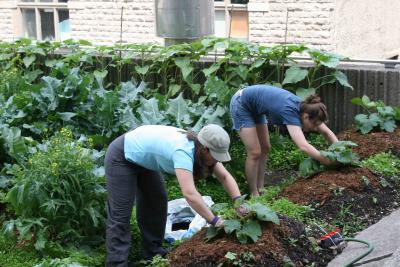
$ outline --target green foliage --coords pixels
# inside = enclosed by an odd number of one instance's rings
[[[230,98],[237,89],[249,84],[266,83],[278,85],[285,85],[285,89],[315,91],[319,86],[337,81],[345,86],[349,86],[343,73],[334,69],[342,57],[307,48],[303,45],[280,45],[272,47],[265,47],[243,41],[230,40],[221,38],[205,38],[197,42],[164,47],[153,45],[142,45],[130,44],[126,45],[87,47],[90,43],[86,41],[45,42],[22,39],[12,43],[0,42],[0,91],[2,96],[1,105],[8,106],[1,114],[3,118],[7,118],[7,124],[24,129],[24,136],[39,137],[46,129],[52,134],[65,125],[73,125],[77,134],[93,135],[93,139],[98,146],[103,147],[111,140],[125,131],[139,125],[152,123],[174,125],[181,127],[191,127],[197,130],[206,123],[227,124],[230,120],[226,111]],[[314,68],[306,69],[288,57],[295,53],[309,54],[315,64]],[[199,70],[197,62],[204,56],[217,50],[225,53],[225,57],[218,57],[205,69]],[[316,78],[316,74],[323,66],[329,69],[327,77]],[[70,53],[54,55],[54,51],[61,48]],[[298,88],[305,78],[308,82],[308,88]],[[122,74],[124,69],[129,69],[127,76],[123,79]],[[284,68],[285,64],[290,66],[285,75]]]
[[[223,226],[219,229],[212,227],[209,228],[206,235],[206,241],[211,240],[223,231],[227,234],[234,234],[241,244],[245,244],[250,240],[255,243],[262,234],[261,227],[259,221],[266,221],[274,223],[279,225],[279,219],[276,213],[270,209],[266,206],[260,203],[252,203],[248,202],[242,204],[250,210],[249,214],[244,217],[241,217],[235,212],[233,207],[225,203],[216,204],[212,207],[212,211],[225,219]]]
[[[271,203],[270,208],[271,206],[271,209],[279,213],[295,219],[301,221],[305,221],[308,216],[309,216],[312,209],[308,206],[302,206],[294,203],[290,201],[286,198],[281,198]]]
[[[351,146],[352,148],[358,145],[350,141],[338,141],[330,146],[326,151],[320,151],[321,154],[331,160],[331,161],[339,163],[343,165],[358,165],[358,156],[352,152]],[[327,167],[325,167],[317,161],[311,158],[308,158],[302,162],[299,167],[299,172],[301,177],[307,177],[319,172],[323,171]]]
[[[398,116],[398,110],[386,105],[381,101],[371,101],[368,96],[364,95],[362,98],[356,97],[351,100],[353,104],[361,106],[368,114],[359,114],[355,116],[355,120],[357,129],[361,131],[362,134],[367,134],[375,128],[379,126],[380,130],[389,132],[393,132],[397,126],[395,121]]]
[[[34,154],[28,159],[28,164],[15,173],[15,184],[6,195],[11,208],[19,218],[8,221],[5,226],[5,232],[12,233],[17,230],[20,239],[32,240],[35,244],[35,248],[39,250],[45,249],[47,240],[57,240],[67,243],[71,242],[88,241],[96,237],[100,242],[104,226],[104,212],[105,192],[103,180],[95,174],[96,166],[93,158],[98,156],[90,149],[85,149],[82,144],[73,140],[71,131],[65,129],[57,133]]]
[[[308,157],[300,163],[299,168],[299,175],[302,177],[308,177],[314,174],[322,171],[325,170],[325,167],[317,161],[309,157]]]
[[[104,181],[92,173],[94,162],[88,159],[91,152],[72,139],[66,138],[54,145],[56,137],[46,144],[37,146],[50,136],[55,135],[64,127],[71,128],[75,137],[86,136],[92,140],[95,148],[102,149],[114,138],[128,130],[143,124],[168,124],[197,131],[204,125],[210,122],[228,126],[230,120],[227,108],[231,96],[237,89],[249,84],[268,83],[282,86],[285,79],[284,89],[308,92],[318,89],[319,81],[315,74],[322,66],[333,67],[338,61],[337,57],[308,49],[302,45],[282,45],[266,47],[246,42],[217,38],[206,38],[197,42],[166,47],[135,44],[93,47],[88,41],[43,42],[20,39],[13,43],[0,42],[0,164],[3,169],[0,175],[0,200],[12,186],[8,194],[9,208],[15,212],[16,217],[9,221],[5,229],[19,232],[20,239],[31,239],[38,249],[51,250],[58,255],[59,248],[48,240],[68,242],[83,241],[84,236],[99,235],[104,213]],[[232,145],[232,153],[238,156],[225,166],[236,177],[242,192],[248,188],[243,174],[245,154],[241,142],[235,142],[241,145]],[[215,178],[197,183],[198,190],[203,194],[212,196],[215,201],[228,201],[229,197]],[[315,70],[309,71],[288,58],[295,53],[305,53],[311,56],[315,64]],[[224,57],[217,57],[206,69],[198,70],[200,58],[217,50],[226,52]],[[332,79],[344,84],[345,76],[329,68],[328,73]],[[174,184],[170,190],[170,199],[180,197],[180,189]],[[300,153],[296,152],[289,155],[295,162],[299,162]],[[286,78],[284,66],[295,66]],[[283,166],[284,162],[277,159],[282,155],[276,155],[276,165]],[[302,81],[295,73],[308,73]],[[310,82],[307,88],[297,88],[305,81]],[[66,54],[54,53],[58,48],[69,52]],[[137,228],[133,227],[134,234],[138,236]],[[63,260],[63,254],[57,257]]]
[[[33,246],[21,248],[16,247],[13,240],[3,235],[0,235],[0,266],[15,267],[21,267],[32,266],[38,263],[38,262],[41,257],[41,255],[35,250]]]
[[[224,257],[225,257],[228,265],[239,266],[244,267],[244,266],[248,267],[255,266],[254,264],[255,262],[255,258],[252,252],[243,252],[238,255],[235,253],[231,252],[227,252]]]
[[[295,144],[289,137],[280,135],[275,133],[271,133],[270,137],[271,145],[271,149],[268,156],[267,163],[268,169],[277,170],[289,170],[297,167],[300,162],[305,158],[304,154],[299,150]]]
[[[326,157],[330,159],[331,161],[335,161],[346,165],[351,164],[357,164],[358,162],[358,157],[357,155],[353,153],[351,148],[356,146],[358,145],[353,142],[349,141],[339,141],[335,143],[334,143],[329,147],[327,151],[321,151],[321,154]]]
[[[386,177],[389,177],[397,179],[400,178],[400,159],[390,153],[381,153],[372,156],[369,158],[361,162],[362,166],[368,167],[369,168],[381,174]]]
[[[46,258],[40,263],[33,267],[97,267],[104,266],[105,257],[104,253],[85,253],[83,250],[79,251],[75,251],[67,251],[67,257],[63,258]]]
[[[168,260],[161,257],[162,256],[157,255],[153,257],[151,261],[141,261],[139,262],[140,266],[155,267],[166,267],[170,266],[170,264]]]
[[[292,90],[300,97],[304,99],[310,95],[314,94],[323,86],[337,82],[344,87],[354,89],[349,83],[345,74],[339,70],[335,69],[343,57],[332,53],[326,53],[313,49],[305,49],[304,51],[311,57],[314,62],[314,65],[308,69],[301,68],[299,64],[295,62],[286,70],[284,80],[281,82],[285,89]],[[327,70],[327,75],[320,77],[316,77],[316,75],[324,66]],[[300,87],[305,80],[306,84],[306,87]],[[293,85],[298,85],[298,87],[293,87]]]
[[[290,170],[298,168],[299,164],[305,159],[306,159],[306,155],[299,149],[289,136],[281,135],[275,132],[270,133],[271,149],[268,156],[267,165],[268,169],[277,170]],[[317,134],[310,134],[308,139],[310,144],[311,144],[317,148],[321,148],[326,146],[326,141],[321,135]]]

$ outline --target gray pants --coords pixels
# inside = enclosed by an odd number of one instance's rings
[[[149,259],[158,254],[165,255],[166,251],[161,247],[164,237],[167,212],[167,194],[165,188],[164,180],[160,173],[149,170],[127,161],[124,156],[124,136],[120,136],[111,143],[106,153],[105,160],[105,173],[108,198],[107,212],[108,216],[106,224],[106,246],[107,250],[106,267],[124,267],[128,266],[128,257],[131,239],[130,226],[130,220],[133,206],[136,199],[137,222],[141,233],[142,245],[142,254],[145,259]]]

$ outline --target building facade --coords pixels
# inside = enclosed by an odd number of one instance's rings
[[[394,58],[400,54],[400,20],[396,19],[400,11],[400,1],[396,0],[233,0],[215,0],[215,36],[238,38],[262,44],[303,43],[312,47],[345,55],[350,57],[380,59]],[[125,43],[154,43],[163,44],[164,40],[156,36],[155,21],[155,0],[149,0],[0,0],[0,40],[11,41],[23,37],[38,39],[63,40],[70,38],[88,40],[96,44],[112,44],[121,41]]]

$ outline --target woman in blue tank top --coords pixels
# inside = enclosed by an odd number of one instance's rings
[[[240,137],[245,146],[247,155],[245,166],[245,172],[248,182],[251,195],[256,196],[260,195],[260,189],[264,187],[265,166],[268,153],[271,147],[267,123],[269,120],[271,124],[280,125],[286,125],[290,136],[295,143],[300,149],[311,157],[326,165],[333,164],[329,159],[321,155],[317,149],[307,142],[303,132],[314,131],[321,133],[329,143],[333,143],[338,141],[337,137],[326,125],[328,118],[326,107],[318,96],[314,95],[310,96],[303,101],[297,96],[287,90],[271,86],[263,85],[253,85],[240,90],[232,97],[230,105],[230,111],[234,129],[238,131]]]

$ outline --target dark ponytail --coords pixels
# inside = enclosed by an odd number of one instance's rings
[[[195,147],[194,152],[194,161],[193,172],[193,176],[199,179],[201,179],[205,178],[211,174],[213,172],[204,164],[204,160],[201,154],[201,149],[203,146],[198,140],[196,133],[192,131],[186,131],[188,132],[184,132],[189,140],[194,142]]]
[[[321,102],[321,98],[318,95],[314,94],[309,96],[301,103],[300,108],[300,113],[301,115],[305,113],[309,114],[309,119],[312,121],[316,121],[326,123],[328,120],[328,115],[326,106]]]

